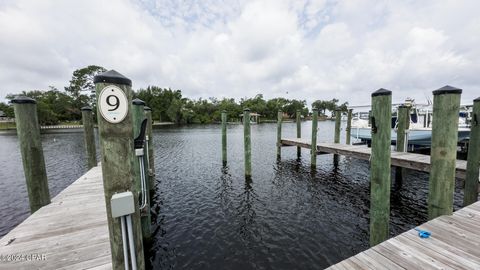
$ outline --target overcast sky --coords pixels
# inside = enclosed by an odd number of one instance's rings
[[[191,98],[208,97],[252,97],[260,92],[267,98],[280,97],[305,99],[310,103],[315,100],[337,98],[355,105],[370,103],[370,93],[379,88],[386,88],[393,91],[393,101],[400,101],[412,96],[421,104],[431,95],[431,91],[448,84],[463,89],[462,102],[469,103],[480,94],[480,1],[442,0],[370,1],[298,1],[209,1],[150,0],[138,1],[118,0],[114,1],[90,0],[72,1],[30,0],[0,0],[0,99],[8,93],[17,93],[23,90],[47,89],[50,84],[60,89],[66,86],[74,70],[93,64],[116,70],[133,80],[133,89],[152,85],[181,89],[184,95]]]

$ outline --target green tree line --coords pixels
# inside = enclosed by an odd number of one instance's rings
[[[244,108],[250,108],[252,112],[260,113],[262,119],[276,119],[278,110],[282,110],[287,118],[294,118],[298,109],[304,117],[310,115],[305,100],[278,98],[266,100],[261,93],[252,98],[243,98],[238,101],[232,98],[217,99],[213,97],[206,99],[190,99],[183,96],[181,90],[175,90],[152,86],[134,91],[134,97],[141,99],[152,109],[152,116],[155,121],[172,122],[180,124],[197,123],[210,123],[220,121],[221,111],[226,110],[229,116],[229,121],[234,121],[238,119]],[[96,111],[96,106],[93,77],[107,69],[93,65],[74,71],[68,86],[62,91],[52,87],[43,91],[37,90],[25,91],[20,94],[33,98],[37,101],[37,107],[40,125],[50,125],[81,120],[81,107],[89,105]],[[327,110],[346,109],[347,102],[337,106],[338,100],[334,99],[330,101],[317,100],[313,103],[324,115]],[[9,117],[14,117],[14,113],[11,105],[1,102],[0,109]],[[6,99],[11,100],[19,94],[9,94]]]

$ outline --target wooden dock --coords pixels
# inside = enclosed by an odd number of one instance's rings
[[[480,269],[480,237],[478,233],[480,230],[480,201],[457,211],[452,216],[441,216],[417,227],[419,229],[431,232],[430,238],[420,238],[417,231],[413,229],[399,235],[356,255],[327,268],[331,270],[360,269]]]
[[[94,167],[55,197],[50,204],[41,208],[12,230],[0,240],[0,255],[3,256],[0,261],[0,269],[112,269],[111,255],[102,177],[101,167]]]
[[[326,153],[331,154],[336,154],[353,157],[364,160],[370,160],[371,148],[369,148],[364,145],[350,145],[331,143],[317,143],[317,152],[320,154]],[[430,172],[430,156],[426,155],[404,152],[397,152],[392,150],[391,155],[391,165],[425,172]],[[282,138],[280,143],[284,146],[299,146],[303,148],[311,149],[311,144],[310,140],[299,138]],[[465,179],[466,175],[466,161],[462,160],[456,160],[456,178]]]

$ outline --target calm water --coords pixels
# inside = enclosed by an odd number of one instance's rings
[[[349,158],[341,157],[338,168],[334,168],[332,155],[318,155],[317,170],[312,172],[310,168],[308,150],[303,150],[301,159],[296,159],[296,147],[282,148],[282,160],[277,163],[275,151],[276,124],[252,125],[252,158],[253,176],[251,181],[245,181],[243,174],[243,130],[241,125],[230,125],[228,132],[228,167],[222,169],[220,131],[219,125],[175,127],[166,127],[154,131],[155,162],[157,184],[153,210],[155,214],[155,239],[150,251],[151,263],[156,269],[316,269],[326,267],[363,250],[368,247],[369,180],[368,162]],[[6,234],[9,230],[28,216],[28,201],[16,135],[0,135],[0,236]],[[59,133],[42,135],[51,195],[57,194],[86,171],[86,163],[83,145],[83,133]],[[426,221],[426,199],[428,187],[428,174],[410,171],[401,189],[392,184],[391,234],[396,235]],[[334,122],[319,122],[319,141],[332,141]],[[295,137],[295,123],[284,123],[283,137]],[[463,195],[460,189],[461,182],[456,184],[455,208],[460,206]],[[302,126],[303,137],[309,137],[311,122],[305,122]]]

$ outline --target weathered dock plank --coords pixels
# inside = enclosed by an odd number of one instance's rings
[[[480,228],[480,211],[480,201],[455,212],[450,216],[444,215],[419,226],[417,228],[431,232],[430,238],[420,238],[417,231],[413,229],[381,243],[367,250],[338,263],[326,269],[343,269],[348,266],[357,269],[480,269],[480,236],[477,235]]]
[[[412,153],[391,151],[391,165],[425,172],[430,172],[431,165],[430,164],[430,156],[426,155]],[[317,143],[317,149],[318,153],[338,154],[341,155],[348,156],[364,160],[370,160],[371,149],[365,146],[351,145],[328,143]],[[311,149],[311,143],[309,140],[300,138],[282,138],[281,142],[283,146],[299,146],[303,148]],[[456,160],[456,178],[465,179],[466,175],[466,161],[462,160]]]
[[[0,240],[0,255],[3,256],[0,262],[0,269],[111,269],[111,255],[101,169],[100,167],[94,167],[55,197],[51,203],[41,208],[11,231]],[[10,255],[16,256],[11,259]]]

